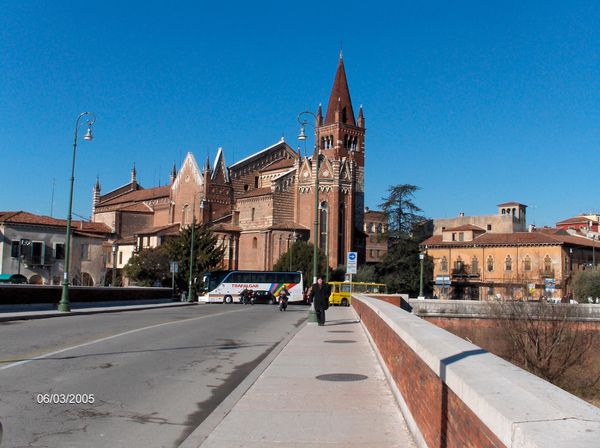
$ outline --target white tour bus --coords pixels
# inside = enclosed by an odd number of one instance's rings
[[[205,273],[203,279],[205,290],[204,294],[198,297],[199,302],[210,303],[232,303],[241,301],[240,295],[242,291],[246,289],[256,291],[269,291],[276,299],[284,286],[289,290],[289,302],[301,302],[303,299],[303,280],[301,272],[275,272],[253,271],[215,271]]]

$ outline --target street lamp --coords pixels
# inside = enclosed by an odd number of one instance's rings
[[[196,193],[194,193],[192,207],[191,239],[190,244],[190,265],[189,272],[188,293],[187,302],[194,302],[192,295],[193,291],[192,287],[193,281],[193,268],[194,246],[195,219],[195,209]],[[204,201],[201,202],[200,207],[202,210],[204,207]]]
[[[424,265],[424,261],[425,255],[422,251],[420,254],[419,252],[420,266],[420,278],[419,299],[424,299],[423,290],[423,283]]]
[[[63,312],[69,312],[70,310],[69,294],[68,290],[69,282],[70,240],[71,234],[72,207],[74,180],[75,164],[77,143],[78,131],[81,120],[83,117],[87,117],[87,131],[83,139],[90,142],[93,138],[92,133],[92,127],[95,122],[96,118],[94,114],[90,112],[83,112],[76,119],[74,134],[73,149],[72,168],[70,182],[70,190],[67,220],[66,234],[65,251],[65,266],[63,278],[63,285],[61,299],[58,305],[58,311]]]
[[[327,261],[326,274],[326,283],[330,282],[329,281],[329,264],[328,237],[328,205],[326,201],[323,201],[320,205],[319,209],[325,213],[325,217],[323,221],[325,224],[325,226],[321,225],[321,230],[325,235],[325,257]],[[326,229],[323,231],[323,227]]]
[[[112,276],[112,287],[116,286],[116,275],[117,255],[117,249],[118,247],[116,243],[113,243],[112,248],[113,261]]]
[[[318,176],[319,168],[319,155],[315,145],[315,150],[313,154],[313,159],[316,165],[315,178],[315,191],[314,220],[314,234],[313,261],[313,284],[317,283],[318,255],[318,221],[319,199],[319,180]],[[308,115],[313,116],[316,122],[317,116],[313,113],[309,111],[304,111],[299,114],[297,118],[298,121],[301,125],[301,130],[297,140],[306,141],[307,137],[305,133],[305,128],[309,123],[303,116]]]
[[[315,189],[314,193],[315,197],[314,212],[314,228],[313,233],[314,237],[313,246],[313,284],[317,284],[318,254],[318,220],[319,198],[319,180],[318,176],[319,172],[319,152],[317,151],[316,142],[315,143],[315,149],[313,153],[313,160],[315,163]],[[305,133],[305,128],[308,123],[306,116],[312,116],[316,122],[317,118],[315,114],[309,111],[305,111],[298,114],[297,119],[301,126],[300,133],[297,139],[305,142],[305,154],[306,152],[306,141],[307,137]],[[316,323],[317,321],[316,314],[314,308],[314,303],[311,303],[308,320],[309,323]]]

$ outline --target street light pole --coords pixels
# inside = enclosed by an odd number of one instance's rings
[[[329,260],[328,255],[329,257],[328,246],[328,236],[329,232],[328,225],[329,221],[328,220],[328,206],[327,202],[323,202],[320,206],[320,209],[324,211],[325,215],[325,220],[324,218],[325,226],[325,231],[323,232],[325,235],[325,257],[327,261],[326,276],[325,282],[328,283],[329,281]]]
[[[78,131],[80,120],[84,117],[88,116],[87,123],[88,128],[83,140],[90,141],[93,139],[92,132],[92,127],[96,119],[94,114],[90,112],[83,112],[77,117],[75,125],[73,147],[72,170],[71,169],[70,188],[69,201],[67,219],[65,250],[65,268],[63,276],[63,285],[61,299],[58,305],[58,311],[63,312],[70,312],[69,291],[68,292],[69,282],[70,248],[72,208],[74,181],[75,165]]]
[[[424,267],[424,260],[425,254],[421,252],[420,254],[419,252],[420,266],[420,278],[419,299],[424,299],[423,291],[424,281],[423,283]]]
[[[117,244],[113,244],[112,247],[113,259],[112,278],[112,286],[115,287],[116,285],[116,275],[117,255],[117,248],[118,248]]]
[[[315,197],[314,211],[313,248],[313,284],[317,284],[318,254],[318,220],[319,198],[319,152],[315,141],[313,156],[313,161],[315,164],[315,189],[314,193]],[[309,123],[303,116],[308,115],[312,116],[316,122],[317,118],[315,114],[309,111],[304,111],[298,115],[297,120],[301,126],[300,134],[299,134],[298,139],[302,141],[306,141],[305,127]],[[311,304],[308,320],[309,323],[316,323],[317,320],[313,302]]]
[[[187,302],[193,302],[192,292],[193,293],[192,287],[193,279],[193,268],[194,246],[194,242],[195,220],[195,207],[196,193],[193,197],[192,212],[192,216],[190,250],[190,260],[188,292]]]

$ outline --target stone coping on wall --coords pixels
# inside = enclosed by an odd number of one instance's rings
[[[382,321],[393,330],[458,397],[507,447],[559,447],[598,448],[600,441],[600,409],[500,358],[416,316],[406,312],[393,305],[362,294],[354,294],[352,299],[359,301],[373,310]],[[415,381],[419,380],[419,372],[415,372]]]
[[[420,316],[437,317],[472,318],[499,318],[490,307],[501,302],[478,301],[470,300],[445,300],[423,299],[409,299],[408,301],[412,309],[413,314]],[[572,313],[571,319],[579,321],[600,321],[600,304],[557,304],[553,306],[569,308]],[[537,302],[528,302],[534,304]]]

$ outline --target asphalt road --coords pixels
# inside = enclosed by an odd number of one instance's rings
[[[308,312],[305,307],[292,306],[282,314],[275,305],[200,305],[191,307],[63,317],[24,321],[0,322],[0,447],[78,447],[177,447],[277,344],[304,322]],[[93,394],[95,403],[37,403],[45,395],[58,400],[81,401]]]

